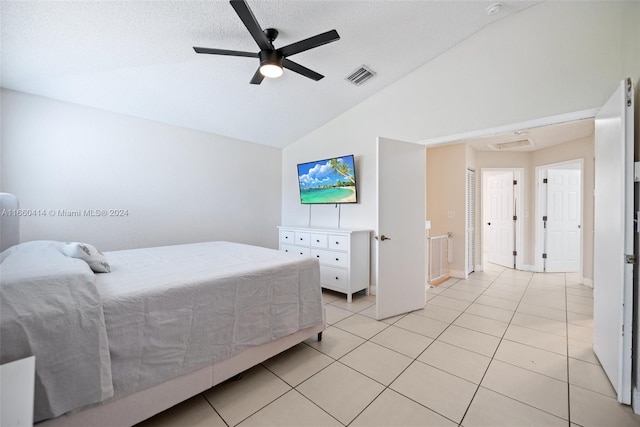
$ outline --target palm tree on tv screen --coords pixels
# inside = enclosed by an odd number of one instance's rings
[[[351,183],[355,185],[355,180],[353,174],[353,169],[348,166],[344,161],[340,161],[334,158],[335,159],[330,159],[330,165],[333,170],[342,176],[348,179]]]

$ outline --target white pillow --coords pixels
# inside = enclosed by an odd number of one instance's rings
[[[108,273],[111,271],[111,267],[103,253],[90,244],[78,242],[72,242],[67,244],[66,242],[62,250],[64,254],[69,257],[81,259],[85,261],[94,272],[99,273]]]

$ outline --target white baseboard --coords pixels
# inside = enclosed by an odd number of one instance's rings
[[[582,279],[582,283],[583,285],[593,289],[594,286],[593,279],[588,278],[584,277]]]
[[[483,271],[484,271],[483,265],[481,264],[474,266],[474,271],[478,272]]]
[[[450,270],[449,272],[449,276],[454,278],[465,279],[467,276],[465,271],[459,270]]]
[[[634,386],[632,390],[632,403],[631,405],[635,414],[640,414],[640,390],[639,390]]]
[[[523,265],[522,267],[522,271],[535,272],[536,272],[536,268],[535,265]]]

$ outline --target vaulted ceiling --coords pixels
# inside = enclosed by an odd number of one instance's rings
[[[1,28],[1,85],[5,88],[277,147],[284,147],[386,87],[488,25],[534,5],[538,1],[504,1],[498,13],[488,14],[487,9],[496,1],[247,1],[262,28],[273,27],[280,33],[274,44],[277,48],[331,29],[338,30],[341,40],[295,55],[291,59],[324,75],[324,79],[316,82],[289,71],[277,79],[265,79],[261,85],[248,84],[258,65],[258,59],[195,54],[193,46],[249,51],[259,50],[228,1],[4,1],[0,2]],[[352,85],[345,78],[363,64],[378,74],[361,86]]]

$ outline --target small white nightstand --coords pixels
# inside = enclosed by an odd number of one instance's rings
[[[34,400],[35,362],[35,356],[31,356],[26,358],[0,365],[0,425],[10,427],[33,426]]]

